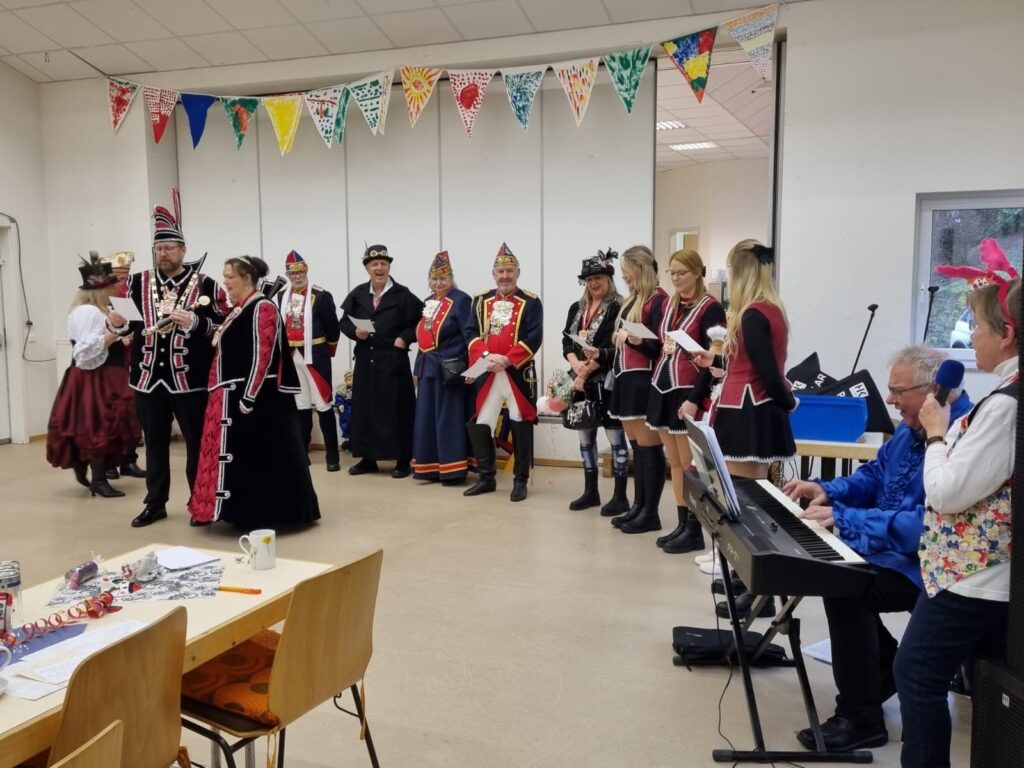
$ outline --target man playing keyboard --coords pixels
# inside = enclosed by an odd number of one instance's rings
[[[881,704],[896,692],[891,668],[898,644],[881,621],[880,613],[911,611],[923,587],[918,560],[918,549],[924,513],[923,466],[925,444],[918,415],[945,355],[941,351],[914,345],[896,352],[891,358],[887,402],[898,411],[902,419],[892,438],[881,447],[875,460],[862,464],[852,476],[827,482],[794,480],[783,489],[793,500],[808,499],[810,504],[802,516],[834,529],[834,533],[873,566],[876,575],[866,596],[823,599],[832,644],[832,671],[838,691],[835,714],[821,725],[826,748],[832,752],[884,746],[888,738]],[[951,422],[967,414],[973,405],[966,393],[956,389],[950,393]],[[810,728],[798,732],[797,738],[805,748],[816,749]]]

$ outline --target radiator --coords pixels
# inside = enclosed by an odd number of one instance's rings
[[[67,368],[70,367],[72,360],[72,345],[70,340],[62,339],[55,340],[55,362],[57,374],[57,382],[61,380]]]

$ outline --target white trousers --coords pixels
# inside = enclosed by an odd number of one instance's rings
[[[507,403],[510,420],[519,422],[523,420],[519,407],[514,395],[512,384],[507,373],[502,370],[492,374],[493,380],[489,390],[476,418],[476,424],[488,424],[493,430],[496,426],[502,407]]]
[[[331,409],[331,404],[324,401],[312,378],[312,374],[306,364],[303,356],[297,348],[293,352],[293,360],[298,376],[301,391],[295,394],[297,410],[307,410],[314,408],[319,412],[324,412]]]

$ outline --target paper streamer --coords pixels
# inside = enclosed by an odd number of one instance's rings
[[[263,97],[262,102],[269,115],[277,139],[280,152],[282,156],[290,152],[293,146],[299,123],[303,102],[302,94],[298,93],[280,96]]]
[[[524,132],[528,130],[536,95],[547,69],[547,65],[539,67],[527,67],[503,69],[502,75],[510,106],[517,120],[520,124]]]
[[[438,79],[441,73],[440,69],[428,67],[418,67],[402,66],[401,73],[403,90],[406,100],[409,119],[411,127],[414,127],[420,115],[431,97]]]
[[[154,142],[158,144],[162,138],[171,114],[177,102],[178,96],[178,91],[160,89],[146,86],[143,90],[146,103],[149,111],[153,132]]]
[[[487,86],[495,74],[495,70],[449,70],[449,78],[456,105],[468,136],[472,137],[472,131],[482,105]]]
[[[205,130],[209,107],[217,100],[217,96],[189,93],[181,93],[182,105],[188,119],[193,148],[196,148]]]
[[[581,123],[587,109],[598,69],[599,57],[584,59],[551,65],[553,70],[557,76],[567,97],[578,127]]]
[[[711,28],[699,32],[662,43],[663,47],[691,87],[698,101],[702,101],[707,82],[716,32],[716,28]]]
[[[130,109],[139,88],[138,84],[113,78],[107,78],[108,103],[112,130],[116,133]]]
[[[228,97],[221,100],[234,134],[236,143],[236,150],[240,148],[249,128],[253,121],[259,102],[259,97]]]
[[[393,70],[372,76],[348,85],[348,89],[363,115],[373,135],[379,132],[383,135],[389,99],[391,92],[391,83],[394,75]]]
[[[634,106],[637,92],[642,78],[646,70],[652,45],[629,50],[614,52],[604,56],[605,64],[615,90],[626,109],[627,113],[631,114]]]
[[[334,137],[338,110],[344,90],[344,86],[332,86],[304,93],[303,96],[306,107],[327,147],[330,148]]]
[[[755,68],[764,79],[768,79],[770,74],[770,65],[779,5],[774,4],[750,12],[724,23],[719,27],[728,31],[741,46],[747,54]]]

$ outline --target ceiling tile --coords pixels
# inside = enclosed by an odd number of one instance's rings
[[[153,41],[143,43],[130,43],[125,46],[153,66],[156,70],[161,71],[196,68],[210,66],[208,62],[192,49],[176,38]]]
[[[733,10],[748,9],[756,5],[751,3],[750,0],[690,0],[694,8],[695,13],[700,14]]]
[[[182,38],[183,42],[196,51],[213,65],[223,65],[247,63],[267,60],[266,56],[262,53],[239,32],[234,31],[192,36]]]
[[[356,17],[366,15],[360,6],[353,0],[280,0],[281,4],[286,8],[299,20],[304,22]]]
[[[60,47],[59,45],[39,32],[10,12],[2,12],[0,16],[0,44],[14,53],[20,53],[47,50]]]
[[[135,0],[135,2],[176,35],[194,35],[232,29],[231,25],[201,0],[175,0],[171,2],[164,0]]]
[[[52,82],[51,78],[23,61],[17,56],[8,56],[1,59],[4,63],[24,75],[37,82]]]
[[[319,39],[330,52],[335,54],[373,50],[390,49],[395,47],[391,43],[369,17],[342,20],[330,20],[311,25],[310,31]]]
[[[458,32],[438,8],[376,15],[372,19],[396,47],[408,47],[457,41],[462,39]]]
[[[604,4],[615,23],[677,17],[691,15],[693,11],[689,0],[604,0]]]
[[[433,0],[361,0],[360,5],[369,13],[373,15],[435,7]]]
[[[65,47],[92,46],[115,42],[110,37],[67,5],[51,5],[17,10],[16,15],[41,32]]]
[[[66,50],[55,50],[47,53],[41,52],[22,54],[21,58],[33,67],[55,80],[71,80],[97,77],[99,73],[91,66]]]
[[[117,75],[153,71],[154,67],[120,44],[74,49],[74,53],[107,75]]]
[[[535,29],[543,31],[589,27],[608,24],[611,20],[601,4],[590,0],[517,0]]]
[[[122,42],[130,42],[173,37],[172,33],[161,25],[130,0],[83,0],[75,3],[72,7],[116,40]]]
[[[488,1],[446,7],[444,12],[464,39],[468,40],[528,34],[534,31],[528,20],[514,0],[486,0]]]
[[[272,60],[281,60],[326,55],[328,52],[323,46],[306,28],[298,24],[293,24],[288,26],[245,30],[243,34],[261,51]]]
[[[207,0],[208,4],[237,29],[242,29],[288,25],[295,22],[295,18],[281,5],[275,0]]]

